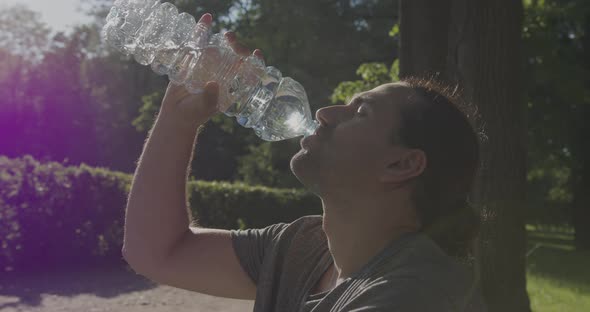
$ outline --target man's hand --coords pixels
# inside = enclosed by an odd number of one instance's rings
[[[159,117],[164,118],[183,128],[194,131],[206,122],[219,111],[218,106],[219,95],[220,89],[218,83],[214,81],[208,81],[202,91],[198,93],[189,93],[184,86],[170,82],[168,86],[162,103]],[[247,57],[250,53],[249,49],[237,42],[234,32],[228,32],[224,35],[235,53],[243,57]],[[212,18],[211,14],[207,13],[202,16],[199,22],[211,28]],[[255,50],[253,54],[262,59],[262,54],[260,50]]]

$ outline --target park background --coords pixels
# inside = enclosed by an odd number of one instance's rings
[[[484,293],[492,311],[590,311],[590,214],[588,210],[590,178],[587,115],[590,103],[590,2],[582,0],[473,1],[309,0],[179,0],[170,2],[197,17],[206,12],[213,13],[215,31],[234,30],[242,43],[263,50],[266,62],[302,83],[310,100],[312,112],[324,106],[344,103],[352,94],[409,75],[437,75],[441,80],[462,83],[467,98],[479,106],[486,135],[483,151],[485,169],[475,195],[485,219],[476,266],[481,274]],[[55,279],[124,266],[121,254],[123,216],[129,184],[147,134],[158,111],[167,80],[106,46],[99,35],[112,0],[24,1],[5,0],[0,5],[0,311],[53,311],[46,301],[46,295],[61,297],[62,309],[83,294],[112,298],[158,286],[116,287],[107,292],[74,283],[49,281],[43,288],[35,276],[48,276]],[[298,139],[270,143],[259,140],[252,131],[239,126],[233,119],[220,115],[211,120],[200,135],[190,175],[189,194],[192,214],[203,226],[225,228],[261,227],[275,222],[288,222],[304,214],[321,213],[320,200],[305,191],[289,170],[289,159],[298,149]],[[100,280],[100,275],[88,274],[87,279]],[[103,310],[118,311],[117,305]]]

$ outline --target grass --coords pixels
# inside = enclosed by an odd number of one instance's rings
[[[540,228],[528,225],[527,228],[529,244],[527,272],[527,288],[531,302],[532,310],[536,312],[565,311],[569,312],[590,311],[590,251],[576,251],[573,242],[573,230],[565,228],[557,229]]]

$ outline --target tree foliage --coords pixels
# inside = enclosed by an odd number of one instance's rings
[[[49,37],[50,29],[44,23],[40,22],[40,14],[30,10],[25,6],[20,4],[9,6],[0,6],[0,50],[14,55],[18,55],[30,61],[38,60],[49,45],[50,38]]]
[[[144,137],[135,131],[130,122],[138,110],[141,96],[163,86],[163,79],[147,74],[147,70],[124,57],[110,54],[101,42],[98,25],[79,26],[67,34],[57,33],[43,41],[43,36],[51,32],[45,25],[36,23],[36,19],[25,20],[20,23],[12,23],[13,15],[0,10],[0,25],[10,25],[5,31],[13,34],[3,36],[20,40],[27,51],[37,51],[35,55],[18,52],[8,40],[0,48],[0,54],[5,62],[1,62],[0,69],[0,153],[11,156],[30,154],[40,159],[105,166],[124,171],[132,171]],[[40,38],[23,40],[17,39],[29,31]],[[34,12],[21,12],[19,16],[35,16]],[[18,11],[29,10],[19,6]]]
[[[537,195],[530,208],[530,216],[552,216],[555,223],[573,223],[576,227],[576,239],[578,247],[590,248],[590,236],[587,207],[590,200],[586,194],[586,189],[590,180],[590,169],[587,164],[590,159],[590,149],[586,143],[589,130],[585,118],[590,112],[590,30],[590,5],[587,1],[575,0],[548,0],[546,1],[525,1],[526,14],[523,35],[525,46],[527,77],[527,101],[530,124],[528,135],[531,149],[529,153],[530,168],[529,175],[529,186],[531,193]],[[538,222],[547,222],[546,217]]]
[[[362,79],[353,81],[346,81],[342,82],[337,86],[332,94],[331,99],[332,103],[347,103],[354,94],[372,89],[384,83],[395,82],[399,80],[399,63],[396,59],[390,68],[387,68],[385,64],[381,63],[364,63],[357,69],[356,73]]]

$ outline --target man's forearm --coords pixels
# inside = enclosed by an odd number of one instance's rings
[[[149,135],[134,175],[128,200],[126,212],[123,253],[128,262],[134,262],[139,266],[156,264],[164,258],[172,247],[189,229],[189,214],[187,210],[186,185],[189,163],[192,157],[197,133],[196,129],[181,128],[172,121],[159,117]]]

